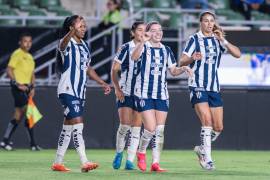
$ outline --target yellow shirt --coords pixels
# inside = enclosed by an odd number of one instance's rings
[[[15,77],[16,82],[20,83],[21,84],[30,84],[31,82],[33,71],[34,73],[35,64],[34,60],[31,54],[22,50],[23,49],[19,48],[13,52],[9,61],[9,62],[8,66],[12,68],[13,68],[13,72]]]

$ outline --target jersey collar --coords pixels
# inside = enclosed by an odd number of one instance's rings
[[[144,44],[146,44],[146,46],[158,49],[160,49],[164,48],[164,46],[161,42],[160,44],[160,47],[153,47],[151,43],[148,41]]]
[[[201,30],[197,33],[199,38],[209,38],[214,37],[214,34],[213,34],[210,36],[205,36],[202,32]]]
[[[72,40],[70,41],[78,45],[83,44],[82,40],[81,39],[81,43],[77,43],[73,37],[72,36],[70,40]]]

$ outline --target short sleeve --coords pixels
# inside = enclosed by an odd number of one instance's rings
[[[172,51],[169,47],[166,47],[167,54],[168,56],[167,55],[168,59],[168,68],[170,68],[176,65],[176,60],[174,55]]]
[[[226,53],[227,51],[227,50],[226,46],[221,43],[220,42],[219,40],[219,47],[222,53]]]
[[[15,53],[13,53],[10,58],[8,65],[10,67],[15,68],[17,65],[19,61],[19,54]]]
[[[191,57],[195,50],[195,42],[194,37],[191,36],[188,41],[187,41],[184,49],[183,54],[185,54],[189,57]]]
[[[116,54],[114,60],[115,61],[121,64],[123,63],[126,58],[127,54],[128,54],[129,46],[126,44],[122,45],[121,47]]]

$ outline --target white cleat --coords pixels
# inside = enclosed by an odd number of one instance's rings
[[[215,168],[214,163],[211,161],[206,162],[206,158],[205,157],[206,155],[204,149],[199,146],[195,146],[194,149],[194,151],[198,157],[200,165],[203,169],[208,170],[214,170]]]
[[[2,141],[0,144],[0,146],[4,149],[8,151],[12,151],[13,149],[11,145],[10,144],[6,144],[6,143]]]

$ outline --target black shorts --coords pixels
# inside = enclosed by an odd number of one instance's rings
[[[21,89],[16,88],[18,87],[13,85],[11,87],[12,94],[14,99],[14,103],[15,107],[20,108],[25,107],[23,106],[27,105],[28,102],[29,92],[25,92],[20,90]]]

